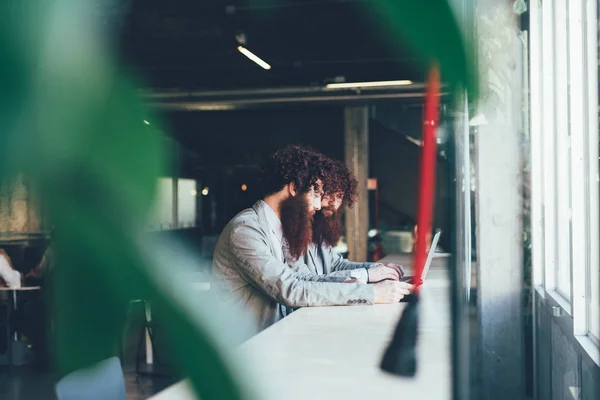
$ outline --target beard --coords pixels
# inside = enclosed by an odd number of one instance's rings
[[[305,196],[291,196],[281,203],[280,210],[283,235],[284,239],[287,243],[289,255],[295,261],[305,254],[312,239],[312,216],[309,210],[309,206],[308,201]]]
[[[342,232],[341,214],[337,211],[333,209],[329,209],[333,212],[328,216],[326,216],[323,211],[328,211],[327,209],[323,209],[315,214],[312,229],[313,243],[319,246],[325,244],[331,247],[335,247],[340,239]]]

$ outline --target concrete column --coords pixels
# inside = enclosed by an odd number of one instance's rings
[[[525,394],[525,368],[523,322],[523,249],[522,204],[523,168],[522,161],[523,113],[522,107],[524,98],[523,83],[525,63],[523,43],[516,25],[516,16],[512,10],[512,2],[499,2],[495,0],[480,0],[477,5],[476,16],[479,41],[479,61],[481,92],[478,111],[488,122],[477,126],[475,135],[476,147],[475,151],[478,264],[478,312],[481,340],[481,373],[482,383],[479,399],[523,399]]]
[[[369,115],[367,106],[347,107],[344,112],[345,128],[345,163],[355,176],[359,183],[359,190],[358,200],[351,209],[346,210],[346,238],[350,260],[360,262],[367,260],[367,237],[369,226],[369,211],[367,185],[368,173],[368,155],[369,151],[368,138],[368,131]]]

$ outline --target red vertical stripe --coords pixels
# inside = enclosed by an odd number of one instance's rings
[[[427,241],[430,236],[434,201],[436,170],[436,131],[438,127],[439,115],[439,98],[440,78],[439,69],[435,66],[430,69],[427,82],[423,131],[423,136],[421,154],[419,198],[418,204],[417,227],[418,230],[414,258],[414,276],[421,277],[427,256]]]

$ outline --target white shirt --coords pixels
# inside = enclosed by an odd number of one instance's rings
[[[19,272],[12,269],[8,261],[4,255],[0,255],[0,276],[6,283],[9,288],[17,288],[21,287],[21,276]]]

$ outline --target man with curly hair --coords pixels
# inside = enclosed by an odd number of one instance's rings
[[[344,258],[333,250],[337,244],[342,234],[341,212],[342,206],[351,207],[356,201],[358,193],[358,182],[346,166],[336,160],[330,174],[324,183],[324,194],[322,198],[320,211],[316,212],[314,218],[312,226],[312,242],[303,258],[304,262],[314,274],[355,278],[360,283],[374,283],[389,279],[398,281],[404,274],[402,267],[396,264],[387,264],[367,262],[352,262]]]
[[[213,260],[213,270],[216,291],[226,292],[234,303],[244,306],[253,312],[259,328],[264,329],[284,317],[295,308],[308,306],[357,305],[398,302],[402,297],[410,292],[410,285],[392,281],[386,281],[373,285],[354,283],[345,283],[346,277],[313,274],[306,265],[297,265],[312,241],[312,218],[321,205],[322,181],[329,179],[333,162],[322,155],[298,146],[289,146],[276,152],[268,161],[263,170],[264,198],[236,216],[227,224],[216,243]]]

